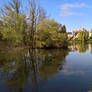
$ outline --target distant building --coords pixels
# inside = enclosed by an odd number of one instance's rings
[[[80,31],[76,30],[74,31],[72,31],[73,36],[74,35],[73,39],[78,38],[78,32]]]
[[[92,36],[92,29],[89,33],[89,37]]]
[[[68,36],[68,38],[71,40],[77,38],[78,34],[79,31],[75,30],[77,31],[67,32]]]
[[[79,30],[84,31],[86,29],[82,28],[78,30],[74,30],[71,32],[67,32],[68,36],[69,39],[74,40],[76,38],[78,38],[78,33],[81,31]],[[92,29],[89,33],[88,31],[89,37],[92,36]]]
[[[71,38],[73,36],[72,32],[67,32],[68,38]]]
[[[71,32],[73,33],[74,34],[75,34],[79,32],[80,31],[76,30]]]

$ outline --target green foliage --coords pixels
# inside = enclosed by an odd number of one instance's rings
[[[58,32],[61,33],[66,33],[66,26],[64,24],[63,27],[60,23],[59,26]]]
[[[4,13],[5,11],[5,16],[2,17],[2,20],[1,20],[3,24],[2,25],[1,27],[0,25],[0,30],[1,28],[0,33],[2,34],[2,38],[3,40],[7,40],[9,42],[14,45],[22,44],[24,40],[25,34],[26,25],[27,25],[25,20],[26,18],[24,14],[19,13],[19,8],[21,7],[18,6],[19,2],[14,0],[13,1],[11,4],[9,1],[9,6],[5,6],[4,11],[5,9]]]
[[[42,45],[45,47],[63,47],[63,46],[68,44],[66,44],[67,42],[67,36],[65,28],[64,30],[60,30],[60,27],[62,26],[59,26],[60,24],[53,20],[47,20],[42,23],[38,25],[38,32],[39,40],[40,40]]]
[[[14,15],[14,19],[13,16],[5,17],[3,18],[4,24],[5,27],[2,28],[1,32],[0,32],[3,35],[3,39],[6,39],[7,41],[10,41],[12,44],[19,44],[22,43],[24,34],[23,33],[25,31],[25,26],[26,26],[25,19],[24,15],[19,15],[19,16]],[[14,21],[13,20],[14,20]],[[12,22],[13,21],[13,22]]]
[[[83,29],[79,31],[78,35],[78,39],[81,41],[87,41],[88,39],[88,35],[89,37],[88,31],[85,29]]]
[[[75,38],[74,41],[79,41],[78,38]]]
[[[34,0],[30,0],[29,7],[30,7],[29,12],[30,15],[29,16],[21,12],[21,10],[23,10],[21,6],[22,2],[21,4],[20,0],[12,0],[8,2],[8,5],[5,5],[4,8],[1,9],[4,11],[0,12],[1,13],[0,18],[0,39],[2,39],[2,40],[7,42],[11,45],[17,46],[20,45],[29,45],[33,48],[38,47],[52,47],[50,48],[55,47],[66,47],[67,45],[67,38],[66,29],[65,25],[62,25],[55,21],[56,20],[46,19],[46,13],[42,7],[36,5],[35,1]]]

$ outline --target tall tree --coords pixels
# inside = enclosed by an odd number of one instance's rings
[[[60,26],[60,27],[59,28],[59,23],[58,23],[54,20],[47,19],[49,20],[47,20],[46,20],[38,25],[38,37],[40,41],[40,46],[43,47],[49,48],[56,47],[63,47],[65,43],[66,46],[67,44],[67,36],[66,31],[64,34],[60,28],[61,27],[61,29],[63,28]],[[60,33],[59,31],[57,30],[60,30]]]
[[[61,24],[59,24],[59,28],[58,32],[62,33],[66,33],[66,26]]]
[[[17,45],[18,44],[22,43],[23,42],[24,32],[26,29],[25,30],[26,26],[25,28],[26,24],[26,17],[21,11],[21,4],[20,0],[12,0],[8,2],[8,5],[5,5],[4,8],[3,8],[1,13],[3,14],[2,17],[3,24],[4,26],[3,31],[1,31],[2,36],[3,34],[3,39],[6,39],[11,42]]]
[[[88,37],[89,35],[87,30],[83,28],[83,29],[80,30],[78,34],[78,38],[80,41],[84,41],[88,40]]]
[[[66,33],[66,26],[64,24],[62,28],[63,33]]]
[[[30,27],[29,32],[30,30],[29,34],[30,32],[30,38],[31,44],[30,44],[32,47],[33,49],[34,47],[36,44],[35,43],[36,41],[35,36],[37,32],[37,26],[40,22],[46,18],[46,14],[44,9],[40,6],[36,4],[35,0],[29,0],[30,7],[29,16],[28,20],[29,20],[30,25],[29,29]]]

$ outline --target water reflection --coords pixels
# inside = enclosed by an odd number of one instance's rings
[[[48,79],[53,77],[56,76],[56,75],[60,68],[61,69],[62,69],[62,65],[63,65],[65,61],[64,60],[67,54],[68,54],[68,50],[60,50],[56,49],[52,50],[35,50],[29,49],[31,50],[25,50],[21,51],[17,50],[12,52],[12,51],[0,53],[0,79],[1,81],[4,80],[5,84],[6,85],[12,89],[13,90],[17,90],[18,92],[22,92],[23,89],[22,88],[27,86],[28,82],[30,84],[32,92],[38,92],[40,87],[45,85],[45,84]]]
[[[6,53],[0,53],[0,79],[1,81],[4,80],[6,85],[9,87],[14,89],[19,88],[20,91],[21,89],[21,87],[27,84],[27,81],[29,70],[26,63],[25,58],[25,53],[27,52],[23,51],[22,52],[20,51],[16,51],[12,52],[10,51]]]
[[[92,54],[92,44],[82,43],[84,42],[81,43],[73,44],[69,46],[69,49],[72,51],[78,51],[79,53],[83,53],[87,51],[88,49]]]
[[[21,50],[17,49],[17,50],[6,51],[0,52],[0,91],[3,92],[58,92],[69,92],[87,92],[91,90],[92,90],[91,83],[92,85],[92,79],[91,81],[92,73],[92,61],[91,63],[92,57],[92,44],[87,44],[81,43],[79,44],[74,44],[71,46],[69,46],[70,50],[54,49],[50,50],[38,49],[27,49]],[[77,85],[79,86],[76,86]]]

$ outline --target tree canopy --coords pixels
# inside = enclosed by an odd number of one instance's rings
[[[63,29],[63,27],[59,25],[61,24],[58,23],[54,20],[47,20],[43,22],[38,25],[38,37],[41,45],[45,46],[46,47],[62,47],[64,44],[64,42],[67,42],[67,36],[66,29],[62,30],[59,31],[60,27]]]
[[[87,30],[85,29],[81,29],[83,30],[80,30],[78,34],[78,38],[80,41],[84,41],[88,40],[89,35]]]
[[[66,29],[65,25],[63,25],[57,22],[53,19],[49,19],[44,8],[39,5],[36,4],[35,0],[28,0],[29,5],[27,7],[29,8],[27,12],[29,13],[25,14],[24,10],[23,12],[22,1],[20,0],[9,0],[7,5],[6,5],[2,8],[0,8],[0,39],[4,40],[2,41],[6,41],[11,45],[16,45],[14,46],[23,45],[30,45],[32,48],[37,47],[62,47],[67,42],[67,38]]]

